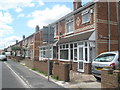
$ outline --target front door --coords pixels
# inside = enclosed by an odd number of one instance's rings
[[[84,48],[79,46],[78,49],[78,71],[80,72],[84,72]]]

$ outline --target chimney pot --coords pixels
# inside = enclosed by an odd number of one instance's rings
[[[82,4],[81,0],[74,0],[73,4],[74,8],[74,10],[76,10],[82,6]]]

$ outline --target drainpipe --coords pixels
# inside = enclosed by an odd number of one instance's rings
[[[119,71],[120,69],[120,1],[118,1],[116,6],[117,10],[117,25],[118,37],[118,49],[119,61]]]
[[[108,1],[107,5],[108,3],[108,9],[107,7],[108,11],[107,9],[108,13],[108,51],[110,51],[110,34],[111,36],[110,28],[111,30],[110,25],[110,4],[109,0],[106,1]]]

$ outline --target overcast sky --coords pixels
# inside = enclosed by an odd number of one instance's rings
[[[18,0],[0,0],[0,49],[2,49],[11,45],[15,44],[15,41],[18,40],[20,41],[21,40],[23,35],[28,36],[35,32],[35,26],[38,25],[39,25],[41,29],[43,26],[48,25],[48,24],[53,22],[63,16],[67,14],[73,10],[73,0],[56,0],[56,2],[52,0]],[[91,1],[89,0],[83,0],[86,2]]]

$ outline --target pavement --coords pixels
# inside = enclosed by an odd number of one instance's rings
[[[81,74],[81,76],[78,80],[74,81],[74,80],[69,82],[59,81],[54,79],[50,77],[50,81],[51,81],[65,88],[92,88],[90,89],[96,88],[98,89],[99,88],[100,90],[101,86],[101,82],[96,80],[93,75],[89,74]],[[44,74],[39,73],[36,71],[34,71],[29,68],[29,69],[30,70],[35,73],[47,79],[48,79],[48,76],[42,75]],[[27,67],[25,65],[25,63],[20,63],[27,68],[29,67]]]
[[[68,82],[60,81],[54,79],[50,77],[50,81],[48,81],[48,77],[43,75],[43,74],[36,72],[38,71],[33,71],[33,70],[27,67],[26,67],[24,63],[20,63],[9,60],[9,61],[6,62],[20,77],[25,81],[30,88],[101,88],[101,83],[95,79],[92,75],[87,75],[81,74],[81,78],[79,80],[75,81]]]
[[[63,88],[63,87],[55,83],[50,81],[50,82],[45,78],[42,76],[35,73],[31,70],[29,68],[25,67],[17,62],[16,62],[9,60],[6,62],[5,62],[19,77],[27,84],[29,88]]]

